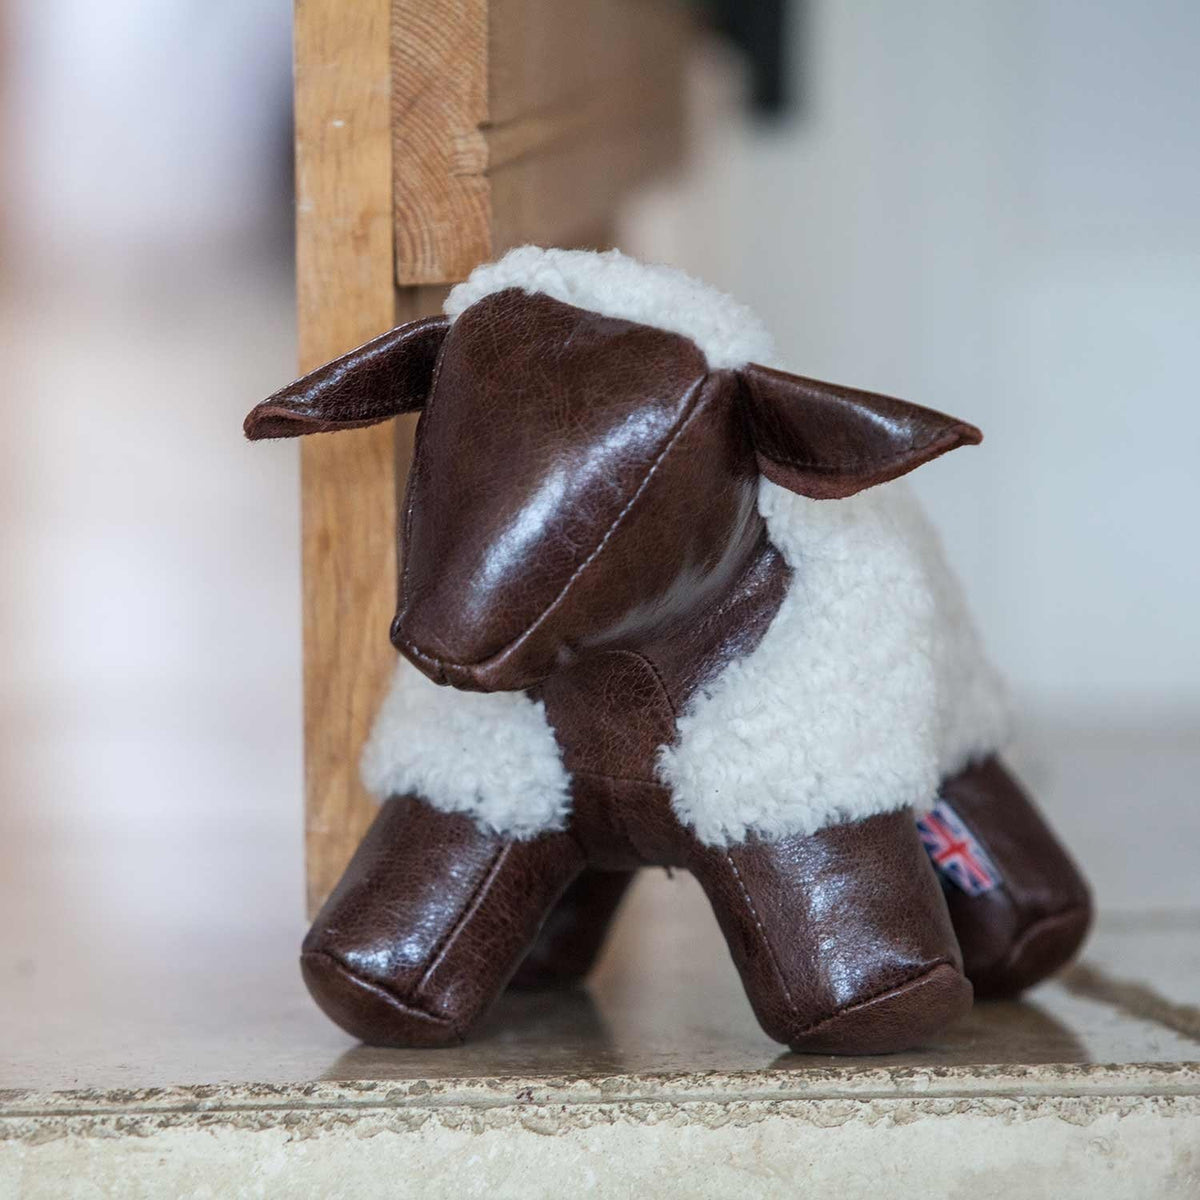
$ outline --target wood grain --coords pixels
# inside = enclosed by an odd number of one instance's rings
[[[357,754],[387,680],[391,659],[387,638],[395,580],[393,429],[388,425],[337,436],[303,439],[301,454],[304,594],[303,602],[308,893],[310,910],[317,906],[334,883],[370,819],[371,809],[358,781]],[[295,10],[297,269],[300,368],[306,371],[394,325],[389,35],[390,0],[298,0]]]
[[[392,25],[395,203],[396,281],[401,285],[440,284],[464,278],[473,266],[490,256],[489,191],[486,179],[486,143],[481,129],[488,119],[487,90],[488,0],[394,0]]]
[[[683,142],[683,73],[691,42],[692,22],[684,5],[650,0],[493,0],[489,40],[490,69],[487,178],[492,192],[492,255],[523,242],[563,245],[588,243],[587,231],[610,225],[621,201],[641,181],[673,169],[680,161]]]
[[[682,75],[692,27],[684,6],[662,0],[393,0],[393,88],[396,278],[399,285],[443,284],[460,280],[476,265],[523,241],[569,246],[606,219],[635,182],[674,167],[682,145]]]

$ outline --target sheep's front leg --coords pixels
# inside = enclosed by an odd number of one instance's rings
[[[905,810],[827,828],[809,836],[749,841],[727,848],[696,846],[690,866],[710,899],[756,1015],[767,1034],[799,1051],[844,1054],[883,1053],[920,1045],[970,1008],[971,994],[942,893],[919,840],[911,812]]]
[[[442,813],[414,796],[392,797],[382,809],[304,941],[301,963],[308,988],[326,1014],[350,1033],[371,1044],[395,1046],[436,1046],[461,1042],[508,983],[562,892],[583,867],[583,855],[569,834],[551,833],[524,842],[484,832],[467,816]]]

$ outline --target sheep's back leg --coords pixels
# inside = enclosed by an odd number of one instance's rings
[[[1022,787],[998,758],[992,757],[945,781],[940,791],[941,799],[979,842],[986,857],[982,879],[985,890],[971,891],[948,872],[944,888],[950,912],[963,954],[965,970],[980,998],[1014,996],[1059,969],[1076,953],[1092,923],[1091,895],[1082,875]]]
[[[570,884],[546,920],[533,946],[512,979],[512,987],[530,990],[562,989],[581,983],[595,965],[618,909],[636,874],[632,871],[616,871],[587,868]]]

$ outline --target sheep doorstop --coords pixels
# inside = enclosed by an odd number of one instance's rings
[[[421,410],[399,537],[403,564],[391,640],[403,657],[362,759],[363,779],[385,804],[305,941],[301,964],[311,993],[331,1019],[371,1044],[430,1047],[463,1041],[506,985],[563,986],[586,974],[632,873],[647,864],[690,869],[707,893],[762,1029],[797,1052],[872,1053],[916,1046],[965,1013],[975,995],[1013,995],[1059,967],[1076,951],[1091,918],[1088,888],[997,753],[1005,739],[1005,702],[935,538],[900,475],[981,435],[971,424],[897,399],[798,377],[773,367],[769,337],[749,310],[681,272],[620,255],[523,247],[478,270],[449,293],[444,315],[401,325],[258,404],[244,426],[252,440],[351,429]]]

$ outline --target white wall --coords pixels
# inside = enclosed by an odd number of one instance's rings
[[[688,178],[649,197],[632,216],[630,243],[707,275],[757,306],[773,325],[790,365],[806,374],[898,394],[969,418],[985,429],[985,447],[951,456],[917,476],[964,574],[992,648],[1020,690],[1039,707],[1127,724],[1200,714],[1200,537],[1200,409],[1194,361],[1200,342],[1200,6],[1180,0],[1123,3],[960,0],[816,0],[799,68],[806,73],[807,110],[781,130],[749,130],[729,119],[721,65],[708,61],[697,80],[697,164]]]
[[[245,411],[296,369],[288,180],[291,5],[285,0],[195,2],[20,0],[8,6],[3,120],[6,268],[0,288],[0,360],[4,365],[0,454],[0,887],[10,926],[57,921],[64,944],[120,917],[220,932],[276,912],[300,922],[302,885],[298,461],[294,445],[258,453],[240,435]]]
[[[85,271],[95,259],[122,256],[134,272],[153,263],[138,262],[201,240],[261,238],[269,222],[277,222],[282,192],[288,187],[291,89],[290,0],[108,0],[98,5],[71,0],[17,0],[6,6],[5,82],[7,175],[5,224],[16,228],[16,251],[27,250],[43,261],[62,258],[72,271],[82,256]]]

